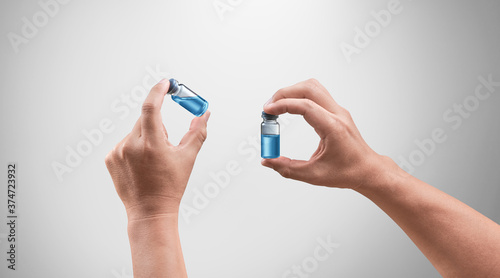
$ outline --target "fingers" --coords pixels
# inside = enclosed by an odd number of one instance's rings
[[[163,79],[151,89],[142,106],[141,121],[141,136],[151,137],[160,135],[163,136],[164,130],[161,114],[161,109],[164,98],[168,90],[169,86],[169,82],[167,79]]]
[[[179,147],[184,147],[191,150],[196,153],[198,153],[207,137],[207,122],[210,116],[210,111],[206,111],[204,115],[200,117],[195,117],[192,121],[188,132],[184,135],[179,144]]]
[[[305,120],[313,127],[321,138],[324,138],[330,131],[336,117],[335,115],[330,113],[322,107],[316,103],[311,100],[307,99],[282,99],[269,104],[264,107],[264,112],[274,115],[278,115],[286,113],[297,114],[303,115]]]
[[[331,96],[327,90],[315,79],[309,79],[309,80],[298,83],[292,86],[287,87],[279,90],[273,95],[271,102],[275,102],[281,99],[288,99],[293,98],[302,99],[307,99],[311,100],[328,111],[333,113],[340,112],[340,107]]]
[[[271,168],[278,172],[281,175],[286,178],[289,178],[301,181],[307,181],[311,179],[313,174],[309,167],[310,163],[309,161],[299,160],[293,160],[289,158],[281,156],[281,157],[274,159],[263,159],[261,162],[263,166]]]

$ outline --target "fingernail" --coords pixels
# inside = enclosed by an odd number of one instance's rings
[[[265,104],[264,108],[270,109],[271,107],[275,105],[275,103],[270,103],[266,105]]]
[[[166,78],[164,78],[162,79],[157,83],[165,83],[169,80]]]

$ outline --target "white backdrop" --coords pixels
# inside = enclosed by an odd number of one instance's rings
[[[382,211],[362,196],[347,190],[321,188],[281,178],[278,174],[260,165],[258,142],[261,107],[278,89],[312,77],[318,79],[341,105],[349,109],[365,139],[377,152],[388,155],[400,163],[405,160],[414,175],[463,201],[495,221],[500,222],[500,146],[500,87],[490,86],[489,96],[480,99],[474,94],[480,77],[500,81],[500,1],[413,1],[409,0],[319,1],[211,0],[169,1],[1,1],[0,6],[1,49],[0,158],[3,166],[0,211],[2,222],[7,222],[7,163],[18,163],[16,254],[16,271],[8,270],[5,258],[0,264],[0,277],[132,277],[132,269],[126,229],[126,215],[104,164],[104,155],[132,129],[146,92],[160,77],[174,77],[208,100],[213,114],[209,122],[208,138],[199,155],[183,201],[180,230],[189,277],[300,277],[286,273],[299,265],[308,277],[439,277],[438,273],[407,237]],[[302,118],[288,115],[280,118],[282,155],[306,160],[314,151],[319,139]],[[163,118],[171,140],[177,143],[186,131],[193,116],[169,99],[164,100]],[[448,138],[426,154],[414,142],[428,139],[435,128],[441,128]],[[0,257],[7,258],[8,226],[0,225]],[[314,253],[318,247],[327,252],[320,260]],[[85,155],[65,161],[78,149]],[[91,142],[85,134],[103,133]],[[464,106],[464,113],[457,112],[457,103]],[[106,133],[95,130],[107,124]]]

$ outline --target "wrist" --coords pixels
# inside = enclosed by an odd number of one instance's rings
[[[180,199],[168,197],[158,196],[145,196],[140,198],[140,201],[136,202],[131,205],[125,205],[128,219],[129,222],[148,219],[160,218],[169,217],[169,218],[178,216],[179,209],[180,203]]]
[[[127,228],[132,256],[132,260],[134,273],[134,277],[188,277],[185,273],[185,269],[180,242],[178,226],[178,215],[175,213],[168,213],[139,219],[129,220]]]
[[[366,196],[373,194],[376,194],[376,192],[390,190],[395,185],[402,184],[402,181],[412,177],[412,176],[399,167],[390,157],[379,155],[378,154],[371,164],[370,170],[367,171],[367,174],[363,183],[357,187],[352,189]]]
[[[169,214],[165,214],[140,218],[129,219],[127,227],[127,230],[132,251],[141,249],[145,246],[152,244],[156,248],[160,249],[163,247],[167,246],[169,241],[176,236],[178,236],[178,215],[174,213]],[[150,251],[154,252],[156,251],[152,250]]]

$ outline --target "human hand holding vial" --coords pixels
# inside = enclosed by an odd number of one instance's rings
[[[278,116],[269,114],[262,112],[263,121],[261,125],[261,157],[265,159],[269,159],[278,158],[280,155],[280,127],[278,121],[277,123]]]
[[[263,165],[276,171],[284,177],[321,186],[352,189],[371,200],[402,228],[443,277],[500,277],[500,225],[456,199],[405,172],[390,158],[377,153],[364,141],[348,111],[336,103],[327,90],[316,80],[312,79],[278,91],[264,107],[263,120],[261,127],[262,149],[261,156]],[[129,240],[135,277],[187,277],[179,235],[178,221],[181,202],[198,153],[207,135],[207,123],[210,113],[207,109],[208,103],[186,87],[172,80],[171,98],[195,115],[203,115],[192,120],[190,129],[176,147],[168,141],[161,115],[161,106],[170,85],[164,79],[152,88],[143,105],[141,116],[132,130],[106,157],[105,161],[118,193],[127,211]],[[312,126],[320,138],[318,148],[308,161],[280,157],[280,130],[277,116],[285,113],[300,114]]]
[[[205,113],[208,108],[208,102],[200,96],[183,84],[179,84],[177,80],[173,79],[169,79],[170,85],[167,94],[171,95],[172,100],[173,100],[190,112],[197,117],[201,116]]]

